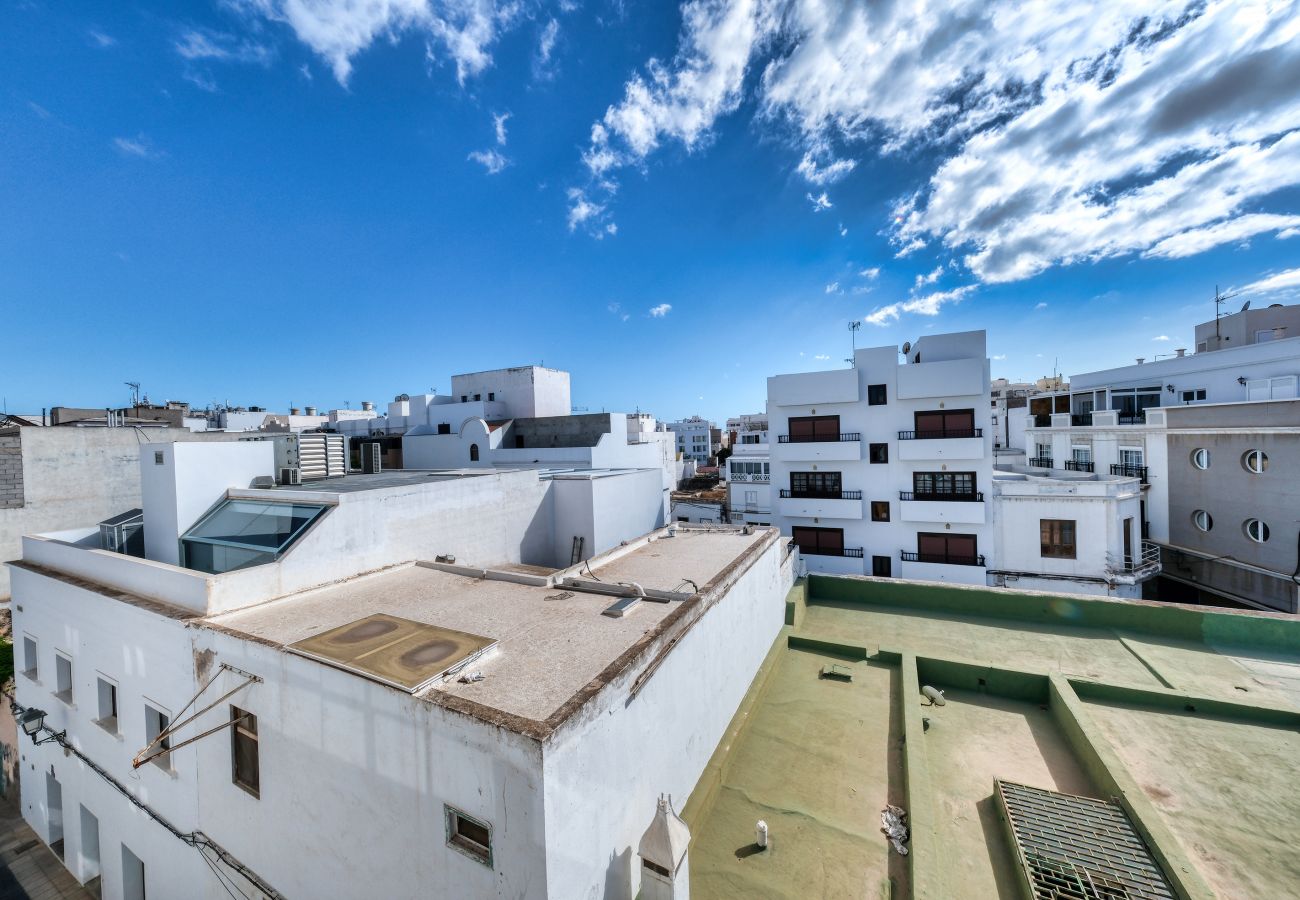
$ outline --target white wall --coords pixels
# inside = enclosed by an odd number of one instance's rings
[[[726,595],[688,631],[634,699],[628,699],[628,689],[647,664],[643,662],[626,669],[586,708],[563,724],[544,746],[545,814],[548,852],[547,896],[569,900],[626,900],[635,896],[641,879],[636,849],[653,816],[658,795],[670,794],[679,809],[693,789],[784,622],[784,601],[793,577],[781,541],[773,541]]]
[[[505,416],[513,418],[526,418],[570,415],[572,410],[569,372],[534,366],[525,366],[452,376],[451,394],[454,401],[465,395],[472,401],[476,393],[486,400],[491,392],[497,401],[504,404]]]
[[[176,565],[180,564],[179,537],[195,523],[197,519],[223,497],[228,488],[248,488],[256,477],[274,475],[274,445],[268,441],[230,441],[221,443],[197,444],[152,443],[141,446],[139,458],[146,556],[152,560]]]

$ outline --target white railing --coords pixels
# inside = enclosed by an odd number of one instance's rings
[[[1160,550],[1157,544],[1149,541],[1141,541],[1136,555],[1126,554],[1115,555],[1111,554],[1107,555],[1108,568],[1113,572],[1120,574],[1143,575],[1154,574],[1160,571],[1161,567]]]

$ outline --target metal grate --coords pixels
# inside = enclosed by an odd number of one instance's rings
[[[1175,893],[1122,809],[1117,804],[1040,789],[1005,781],[997,781],[997,795],[1035,900],[1173,900]]]

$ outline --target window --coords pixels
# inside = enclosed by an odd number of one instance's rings
[[[495,396],[494,392],[489,392],[488,395],[488,399],[489,401],[493,401],[495,400]]]
[[[758,502],[757,497],[759,493],[755,490],[747,490],[744,492],[746,508],[752,508],[756,506]]]
[[[468,395],[461,395],[461,399],[460,397],[462,403],[467,402],[468,402]]]
[[[1136,448],[1119,448],[1119,455],[1120,465],[1127,467],[1140,467],[1144,465],[1143,460],[1143,453],[1142,449]]]
[[[1076,559],[1076,521],[1071,520],[1040,519],[1040,552],[1042,557],[1049,558]]]
[[[913,491],[916,499],[952,497],[969,497],[975,495],[975,472],[914,472],[913,477]]]
[[[256,797],[260,797],[260,778],[257,716],[231,705],[230,710],[231,717],[232,763],[232,782]]]
[[[1207,395],[1205,389],[1197,389],[1193,390],[1185,390],[1181,392],[1181,398],[1184,403],[1188,403],[1198,401],[1204,401]]]
[[[869,446],[869,460],[871,464],[884,464],[889,462],[888,443],[871,443]]]
[[[515,448],[525,448],[525,437],[521,434],[517,434],[515,437]]]
[[[71,704],[73,699],[72,662],[69,657],[62,653],[56,651],[56,689],[55,696],[66,703]]]
[[[977,540],[975,535],[940,533],[917,533],[917,552],[913,555],[916,561],[930,563],[962,565],[983,565],[977,553]]]
[[[24,636],[23,643],[24,654],[23,659],[25,668],[23,674],[28,678],[34,681],[38,680],[39,675],[38,656],[38,646],[36,640],[29,636]]]
[[[451,433],[450,423],[439,423],[437,427],[437,434],[443,435]]]
[[[1252,518],[1246,520],[1243,526],[1246,536],[1251,540],[1257,543],[1263,543],[1268,541],[1270,532],[1267,524],[1257,519]]]
[[[226,499],[182,536],[183,564],[190,569],[216,574],[271,562],[282,555],[328,507],[318,504],[277,502],[243,499]]]
[[[146,746],[150,745],[170,726],[170,718],[168,714],[146,702],[145,707],[145,728]],[[153,764],[165,770],[170,770],[170,738],[169,735],[151,747],[150,753],[157,753],[150,760]]]
[[[887,386],[883,384],[876,384],[874,385],[868,385],[868,404],[872,406],[887,404]]]
[[[118,730],[117,685],[101,676],[97,679],[98,713],[97,723],[111,733],[116,734]]]
[[[469,816],[459,810],[444,804],[446,823],[447,845],[488,866],[492,867],[491,836],[491,827],[486,823]]]
[[[797,497],[839,498],[842,492],[841,473],[837,472],[790,472],[791,495]]]
[[[481,394],[477,393],[473,395],[474,397],[474,401],[477,402],[481,400]]]
[[[892,559],[888,556],[876,555],[872,557],[872,575],[878,577],[892,577],[891,570]]]
[[[933,410],[914,413],[915,437],[919,439],[934,438],[954,438],[975,436],[974,409],[960,409],[958,410]]]
[[[470,445],[469,456],[470,461],[479,461],[479,446],[475,443]]]
[[[890,505],[888,501],[871,501],[871,520],[877,522],[890,522]]]
[[[154,465],[163,465],[165,461],[164,451],[154,451]]]
[[[1289,399],[1297,397],[1297,376],[1291,375],[1248,380],[1246,386],[1248,400],[1281,399]]]
[[[1207,470],[1210,466],[1211,455],[1209,448],[1197,448],[1192,453],[1190,459],[1193,466],[1198,469],[1203,470]]]
[[[1212,517],[1206,510],[1198,509],[1193,512],[1192,517],[1192,522],[1197,529],[1203,532],[1209,532],[1213,527],[1213,521]]]
[[[792,527],[792,538],[802,553],[810,555],[821,555],[844,556],[843,529],[836,528]]]
[[[1074,446],[1071,451],[1072,453],[1072,460],[1077,463],[1090,464],[1092,461],[1091,447],[1085,446]]]
[[[1249,450],[1242,456],[1241,461],[1243,467],[1246,471],[1257,474],[1261,474],[1268,469],[1268,459],[1267,454],[1259,450]]]
[[[1269,342],[1275,339],[1274,329],[1271,328],[1267,329],[1255,330],[1255,343]]]
[[[819,442],[838,441],[840,434],[840,420],[839,415],[833,416],[815,416],[793,417],[789,418],[789,442]]]

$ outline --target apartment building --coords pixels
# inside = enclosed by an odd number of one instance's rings
[[[222,445],[145,444],[140,455],[145,537],[143,555],[104,549],[96,524],[24,538],[22,559],[13,562],[18,714],[32,739],[20,737],[23,816],[81,882],[94,882],[104,898],[187,897],[632,897],[657,878],[685,888],[685,826],[664,807],[693,791],[783,624],[794,561],[773,529],[646,529],[658,507],[593,501],[588,483],[534,468],[415,471],[357,475],[299,486],[275,486],[270,442],[232,442]],[[569,567],[568,538],[588,520],[584,507],[600,521],[593,557]]]
[[[677,455],[681,458],[690,459],[700,465],[711,465],[721,447],[720,432],[714,423],[699,416],[692,416],[677,422],[666,423],[666,430],[674,435]]]
[[[900,350],[892,346],[856,350],[852,368],[775,376],[768,378],[768,411],[775,442],[771,444],[771,481],[774,491],[773,524],[794,540],[810,572],[861,574],[985,585],[985,555],[993,538],[985,497],[993,475],[988,363],[985,331],[925,336]]]

